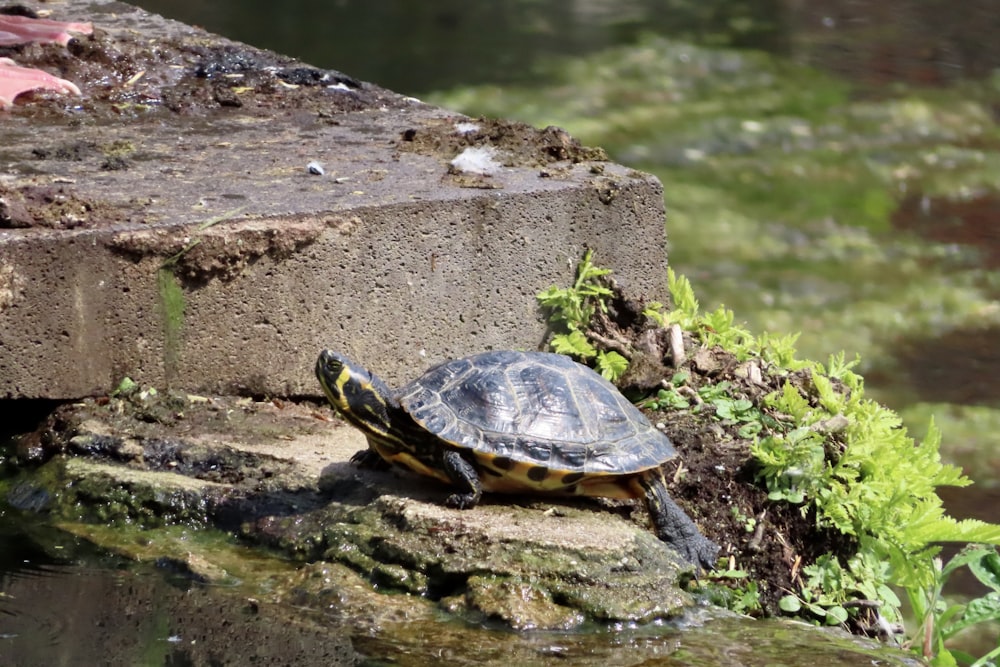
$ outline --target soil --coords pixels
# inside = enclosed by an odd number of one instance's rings
[[[233,108],[262,117],[281,109],[314,109],[330,115],[379,107],[398,108],[408,104],[406,98],[374,85],[359,81],[338,71],[309,66],[287,56],[237,43],[171,22],[159,22],[153,35],[134,30],[116,30],[111,16],[96,14],[93,35],[74,37],[67,45],[31,43],[0,47],[0,57],[9,57],[22,66],[46,70],[75,83],[85,93],[81,99],[44,92],[30,92],[18,97],[18,106],[31,102],[32,114],[57,116],[86,114],[88,123],[103,120],[127,122],[149,112],[201,115],[224,108]],[[333,86],[347,94],[323,95],[322,90]],[[9,13],[10,6],[0,8],[0,12]]]

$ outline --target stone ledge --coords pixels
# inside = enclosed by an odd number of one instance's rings
[[[325,412],[308,403],[254,401],[229,397],[192,398],[159,394],[144,398],[138,392],[126,399],[93,400],[60,407],[37,433],[21,440],[17,460],[24,464],[23,474],[0,485],[0,496],[20,510],[47,513],[64,528],[89,536],[111,551],[147,560],[172,557],[169,541],[150,536],[182,526],[220,529],[251,544],[268,547],[242,564],[211,547],[182,557],[182,565],[194,577],[219,583],[246,577],[246,562],[255,562],[263,573],[288,559],[313,564],[287,587],[295,589],[329,564],[348,567],[379,590],[405,592],[433,606],[476,620],[495,619],[515,628],[572,629],[588,621],[642,623],[683,615],[694,602],[677,584],[688,565],[650,532],[595,502],[495,495],[469,511],[443,507],[447,488],[407,473],[366,471],[349,462],[352,453],[368,445],[358,430],[323,418]],[[131,529],[147,534],[141,554],[132,546]]]

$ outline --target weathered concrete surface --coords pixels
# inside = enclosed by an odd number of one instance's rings
[[[113,1],[71,0],[47,5],[58,19],[93,20],[96,34],[63,47],[32,47],[17,56],[21,64],[42,66],[74,80],[85,92],[81,100],[42,95],[24,98],[0,119],[0,397],[75,397],[105,393],[127,374],[144,383],[205,391],[284,395],[317,394],[311,370],[319,348],[342,349],[397,382],[434,361],[492,348],[538,348],[545,332],[533,294],[553,284],[566,285],[585,246],[637,296],[665,298],[664,216],[661,186],[653,177],[601,160],[601,152],[581,147],[562,132],[491,121],[459,126],[468,119],[354,80],[219,38]],[[455,173],[449,163],[468,146],[493,149],[502,166],[490,175]],[[311,161],[323,163],[324,176],[306,173]]]
[[[453,510],[442,505],[448,489],[407,473],[363,471],[349,462],[350,455],[368,445],[357,430],[325,417],[329,410],[309,404],[258,402],[228,398],[201,399],[136,393],[126,399],[92,400],[59,408],[41,431],[19,443],[18,458],[30,471],[37,462],[48,461],[35,471],[0,483],[0,497],[21,510],[47,513],[115,552],[148,560],[169,558],[197,579],[221,583],[266,576],[271,597],[299,596],[296,604],[322,610],[326,596],[347,599],[329,584],[329,573],[345,566],[379,590],[412,593],[406,613],[414,617],[428,614],[411,608],[417,601],[479,620],[494,620],[516,628],[570,629],[588,620],[641,623],[676,616],[691,605],[691,598],[677,587],[679,573],[690,568],[648,530],[620,515],[633,509],[590,501],[554,503],[529,498],[490,496],[472,510]],[[148,531],[176,525],[221,528],[284,556],[273,560],[244,553],[235,559],[216,541],[199,550],[196,540],[185,540],[180,552],[170,551],[170,541]],[[371,596],[358,597],[361,608],[344,610],[347,619],[370,613]],[[290,572],[284,558],[308,562],[310,566]]]

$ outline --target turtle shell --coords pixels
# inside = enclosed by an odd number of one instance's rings
[[[397,400],[419,426],[448,445],[471,453],[478,466],[498,479],[516,477],[522,487],[554,491],[567,490],[590,477],[632,475],[656,467],[677,454],[668,437],[654,428],[641,412],[608,381],[589,368],[557,353],[494,351],[439,364],[397,392]],[[516,490],[497,482],[483,479],[486,490]]]

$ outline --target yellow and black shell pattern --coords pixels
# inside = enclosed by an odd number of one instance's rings
[[[634,492],[622,486],[620,494],[597,488],[626,481],[613,479],[633,475],[657,467],[677,454],[670,440],[609,382],[595,371],[559,353],[496,351],[441,363],[399,390],[395,397],[416,424],[451,447],[471,454],[481,471],[492,474],[482,475],[483,488],[488,491],[534,490],[569,494],[635,496]]]

